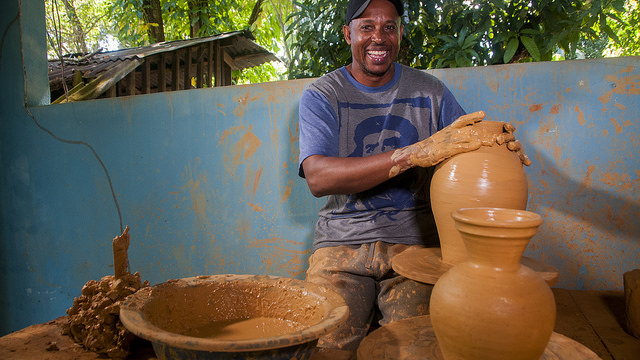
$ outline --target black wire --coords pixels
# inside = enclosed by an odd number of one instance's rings
[[[22,32],[22,15],[21,11],[22,5],[22,0],[19,0],[18,16],[12,20],[9,26],[17,19],[19,20],[20,47],[22,59],[22,64],[24,76],[24,107],[25,111],[33,121],[37,127],[48,134],[56,140],[65,143],[75,145],[83,145],[90,149],[96,159],[101,165],[109,183],[110,189],[118,214],[120,226],[120,233],[124,233],[121,212],[119,206],[109,173],[105,165],[97,153],[91,145],[83,141],[79,141],[63,139],[57,136],[51,131],[40,124],[29,110],[27,104],[27,75],[25,63]],[[5,36],[6,34],[8,29],[5,29]],[[3,38],[2,42],[4,42],[4,34]]]

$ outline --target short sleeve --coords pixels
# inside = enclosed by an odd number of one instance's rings
[[[454,122],[459,117],[466,114],[465,110],[460,106],[455,97],[447,87],[445,86],[441,102],[441,105],[438,122],[438,130],[442,129]]]
[[[307,89],[303,94],[300,101],[299,118],[299,148],[300,152],[299,159],[299,176],[305,178],[302,166],[303,161],[310,156],[315,155],[334,156],[338,156],[339,130],[338,123],[335,111],[324,96],[316,90]]]

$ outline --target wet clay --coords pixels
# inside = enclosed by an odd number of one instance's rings
[[[222,324],[235,322],[241,319],[269,318],[282,323],[290,322],[297,324],[297,328],[304,328],[322,319],[322,313],[317,310],[322,307],[317,298],[309,297],[302,290],[290,289],[285,286],[286,282],[279,283],[243,282],[223,282],[211,283],[203,282],[198,286],[192,286],[180,281],[170,281],[170,282],[148,289],[150,301],[144,305],[142,310],[149,321],[159,328],[175,333],[192,336],[201,329],[213,329]],[[251,331],[246,325],[239,324],[236,329]],[[285,331],[275,336],[283,335],[289,331]]]
[[[471,126],[486,117],[484,111],[479,111],[469,114],[463,115],[448,126],[427,138],[414,144],[396,150],[391,154],[391,159],[395,165],[390,169],[389,179],[415,166],[426,167],[431,167],[441,162],[445,159],[460,153],[472,151],[483,145],[491,145],[497,141],[497,136],[493,134],[482,131],[477,131],[482,129]],[[500,140],[504,142],[504,137]]]
[[[459,154],[448,159],[437,166],[430,184],[431,204],[441,244],[442,261],[448,264],[455,264],[466,260],[467,254],[464,244],[451,216],[452,212],[461,208],[482,207],[491,207],[526,210],[528,192],[526,175],[521,161],[517,154],[508,149],[506,142],[500,145],[496,142],[493,146],[483,146],[474,151]],[[495,121],[483,121],[472,125],[478,131],[500,135],[504,133],[504,123]]]
[[[440,248],[435,247],[412,250],[402,253],[393,258],[392,268],[400,274],[410,279],[427,284],[435,284],[441,276],[455,265],[443,262]],[[559,282],[559,271],[555,266],[530,258],[522,256],[521,261],[522,265],[526,266],[537,272],[537,273],[551,288]]]
[[[430,316],[426,315],[398,321],[375,330],[364,339],[357,350],[357,360],[426,360],[445,360],[441,351],[431,323]],[[599,356],[587,347],[563,335],[553,332],[543,354],[538,360],[602,360]],[[471,359],[480,359],[480,357],[472,357]]]
[[[140,289],[149,286],[148,281],[141,282],[139,273],[131,274],[128,270],[128,260],[127,251],[130,241],[127,227],[122,235],[116,237],[113,241],[113,248],[115,276],[110,275],[103,277],[100,281],[90,280],[82,287],[81,296],[74,298],[73,306],[66,311],[69,316],[69,322],[64,328],[75,341],[86,349],[97,353],[104,354],[113,359],[122,359],[129,355],[131,342],[135,339],[134,335],[125,328],[119,319],[120,306],[123,300]]]
[[[444,359],[538,360],[545,350],[555,325],[556,307],[554,296],[549,286],[536,272],[520,264],[521,256],[543,219],[538,214],[522,210],[487,208],[469,208],[455,211],[452,215],[461,234],[468,253],[468,259],[454,266],[435,283],[430,300],[430,316]]]
[[[184,335],[205,338],[214,338],[222,340],[244,340],[280,336],[304,329],[304,325],[293,321],[264,317],[256,317],[247,319],[236,319],[217,321],[205,325],[200,327],[190,329]]]
[[[129,227],[127,226],[124,231],[122,235],[117,237],[113,239],[112,244],[114,263],[114,268],[115,278],[119,279],[127,275],[129,272],[128,249],[130,244]]]
[[[343,299],[332,292],[313,284],[299,280],[267,276],[226,274],[172,280],[140,290],[123,303],[120,315],[125,326],[137,335],[152,342],[157,354],[176,351],[217,353],[224,359],[224,353],[255,352],[286,348],[288,352],[295,346],[306,352],[311,348],[308,344],[315,341],[322,335],[333,330],[347,319],[348,309]]]

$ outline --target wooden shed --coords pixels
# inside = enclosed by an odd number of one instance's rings
[[[70,57],[49,61],[49,80],[52,103],[60,103],[121,96],[126,96],[207,87],[232,85],[232,71],[258,66],[264,63],[279,60],[275,55],[256,43],[252,34],[247,29],[200,38],[163,42],[148,46],[87,54],[83,56]]]

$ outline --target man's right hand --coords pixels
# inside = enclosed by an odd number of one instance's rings
[[[460,117],[450,125],[432,135],[426,139],[409,146],[399,149],[393,154],[392,158],[398,165],[391,170],[389,176],[392,177],[414,166],[427,167],[434,166],[446,159],[460,153],[472,151],[477,149],[484,144],[489,145],[495,141],[495,137],[490,134],[479,131],[471,125],[481,121],[485,116],[484,111],[478,111]]]
[[[410,160],[415,166],[428,167],[436,165],[444,160],[460,153],[472,151],[480,148],[485,140],[472,125],[484,119],[485,115],[484,111],[480,111],[465,115],[455,120],[452,124],[437,132],[428,138],[413,145]]]

